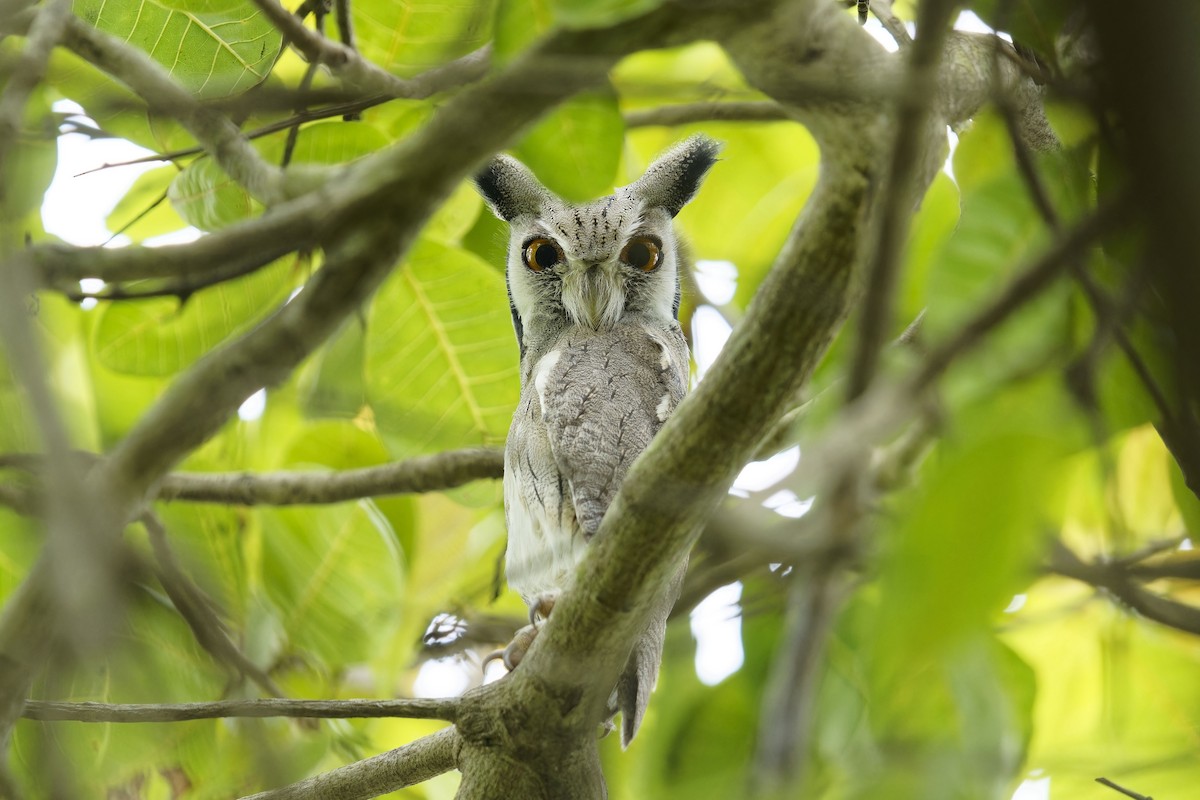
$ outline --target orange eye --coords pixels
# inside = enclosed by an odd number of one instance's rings
[[[622,252],[620,257],[623,262],[635,268],[648,272],[656,268],[661,261],[661,242],[655,237],[642,236],[631,239],[627,244]]]
[[[545,238],[535,238],[527,243],[522,251],[525,264],[533,271],[540,272],[545,269],[551,268],[563,260],[562,252],[552,240]]]

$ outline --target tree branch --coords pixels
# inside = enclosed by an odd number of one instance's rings
[[[347,470],[216,473],[177,472],[167,474],[156,488],[155,499],[166,502],[179,501],[251,506],[260,505],[305,505],[335,503],[382,496],[445,491],[477,480],[498,479],[503,476],[503,451],[496,448],[470,448],[439,453],[371,467]],[[0,484],[0,505],[6,505],[23,514],[36,514],[34,498],[24,487]],[[36,474],[42,470],[44,459],[36,454],[0,454],[0,468],[15,467]],[[76,452],[71,455],[94,466],[104,462],[98,454]]]
[[[706,121],[760,122],[789,121],[791,117],[783,106],[771,101],[745,101],[741,102],[700,102],[662,106],[625,112],[624,117],[626,126],[630,128],[653,126],[675,126]]]
[[[865,276],[866,288],[859,320],[858,336],[847,382],[847,398],[852,401],[862,395],[873,379],[881,349],[889,336],[892,322],[892,304],[908,222],[911,217],[913,196],[921,197],[933,176],[924,174],[934,142],[944,139],[945,122],[932,113],[945,37],[955,5],[945,0],[926,0],[918,8],[918,26],[920,33],[912,47],[906,50],[908,58],[895,112],[895,132],[886,171],[882,178],[883,200],[878,204],[870,262]]]
[[[213,602],[181,569],[168,543],[166,530],[157,517],[148,512],[142,516],[142,522],[147,530],[158,567],[156,571],[159,582],[201,646],[216,660],[230,669],[236,678],[249,678],[265,692],[275,697],[283,697],[284,693],[263,669],[249,660],[230,639],[225,628],[213,607]]]
[[[5,199],[9,186],[8,160],[22,128],[28,98],[43,77],[51,52],[61,39],[71,11],[70,0],[50,0],[38,11],[28,29],[26,46],[8,74],[0,100],[0,203]]]
[[[255,718],[278,717],[334,719],[355,718],[391,718],[432,719],[453,722],[457,715],[458,702],[457,698],[379,700],[367,699],[323,700],[267,699],[235,700],[174,704],[118,704],[87,702],[58,702],[27,700],[22,714],[23,718],[42,721],[67,721],[97,723],[137,723],[170,722],[222,718]]]
[[[1055,573],[1090,585],[1106,591],[1122,603],[1146,618],[1175,629],[1200,636],[1200,608],[1165,598],[1150,591],[1140,585],[1126,567],[1112,563],[1086,563],[1061,542],[1056,541],[1050,552],[1048,569]]]
[[[423,782],[455,768],[461,740],[456,728],[449,727],[404,746],[288,786],[247,797],[242,800],[365,800]]]
[[[173,473],[167,476],[158,488],[157,499],[166,501],[214,502],[249,506],[335,503],[367,497],[448,490],[476,480],[501,478],[503,473],[503,452],[498,449],[477,448],[445,452],[369,468],[324,472],[229,473],[225,474]]]
[[[384,94],[391,98],[420,99],[440,91],[444,88],[481,77],[485,74],[490,60],[490,48],[485,47],[463,58],[411,80],[402,79],[366,60],[351,46],[333,41],[306,27],[300,19],[285,9],[275,0],[253,0],[254,4],[261,10],[290,43],[298,49],[309,62],[327,66],[342,80],[364,94]]]

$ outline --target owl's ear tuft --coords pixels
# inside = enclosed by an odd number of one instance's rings
[[[548,197],[548,192],[537,180],[530,170],[514,158],[504,155],[498,155],[476,174],[474,181],[479,192],[497,217],[508,222],[523,214],[537,214]]]
[[[648,206],[665,208],[672,217],[676,216],[685,204],[693,198],[702,180],[716,161],[721,147],[718,142],[706,136],[698,134],[687,139],[664,153],[650,165],[643,177],[628,188]]]

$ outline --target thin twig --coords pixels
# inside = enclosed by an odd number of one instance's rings
[[[245,133],[246,138],[253,140],[279,132],[293,129],[306,123],[350,115],[382,104],[396,98],[386,95],[378,94],[367,97],[310,110],[300,111],[287,118],[251,130]],[[125,166],[166,161],[173,161],[204,153],[203,147],[188,147],[117,162],[107,162],[97,167],[79,173],[76,177],[104,170]],[[304,103],[309,94],[300,94],[289,103],[293,107],[298,103]],[[323,92],[313,93],[319,97]]]
[[[213,602],[183,571],[170,548],[165,527],[153,513],[147,513],[142,516],[142,522],[148,532],[152,550],[158,565],[157,575],[160,583],[177,610],[192,631],[197,641],[213,658],[227,666],[235,675],[248,677],[264,691],[275,697],[284,697],[284,693],[265,671],[247,658],[228,636],[226,629],[213,607]]]
[[[22,714],[23,718],[44,721],[69,721],[95,723],[152,723],[224,718],[257,718],[276,717],[332,719],[341,718],[390,718],[433,719],[454,722],[459,704],[458,698],[377,700],[372,699],[319,700],[268,699],[234,700],[173,704],[120,704],[89,702],[62,702],[27,700]]]
[[[931,385],[957,357],[978,345],[984,335],[1005,320],[1048,286],[1073,260],[1082,258],[1088,248],[1105,235],[1110,234],[1124,219],[1126,201],[1123,197],[1103,203],[1071,229],[1058,238],[1043,254],[1024,270],[987,304],[973,315],[950,339],[933,348],[910,382],[913,389]]]
[[[1050,554],[1048,565],[1050,571],[1104,590],[1147,619],[1192,634],[1200,635],[1200,608],[1165,598],[1146,589],[1121,565],[1110,563],[1086,563],[1060,542],[1056,542]]]
[[[1186,409],[1175,409],[1167,399],[1166,394],[1131,340],[1113,301],[1079,260],[1071,264],[1072,276],[1079,285],[1102,326],[1108,326],[1102,332],[1112,336],[1161,416],[1160,435],[1182,469],[1190,487],[1200,496],[1200,434]],[[1053,206],[1048,189],[1037,170],[1032,155],[1019,129],[1015,111],[1010,103],[1002,97],[998,103],[1011,141],[1018,170],[1026,189],[1047,226],[1056,233],[1062,229],[1061,218]]]
[[[743,101],[739,102],[704,102],[669,105],[625,112],[624,120],[627,127],[632,128],[651,126],[675,126],[707,121],[765,122],[786,121],[791,119],[784,107],[772,101]]]
[[[353,16],[351,12],[351,0],[336,0],[334,5],[340,42],[352,50],[356,50],[355,37],[353,23]],[[346,121],[353,121],[361,119],[361,112],[349,112],[342,118]]]
[[[251,506],[336,503],[368,497],[447,490],[476,480],[500,478],[503,471],[503,452],[497,449],[478,448],[453,451],[418,457],[377,467],[327,472],[227,473],[223,474],[173,473],[165,478],[158,490],[157,499],[167,501],[211,502]]]
[[[288,130],[280,165],[285,168],[291,161],[299,133],[299,126],[294,126]],[[307,67],[301,79],[298,89],[299,94],[307,93],[311,88],[313,81],[320,66],[317,61],[312,61]],[[314,28],[319,35],[324,36],[324,24],[327,13],[325,4],[318,4],[314,9]],[[296,107],[296,112],[303,112],[303,107]]]
[[[290,43],[294,46],[311,62],[327,66],[346,83],[365,93],[382,93],[394,98],[415,98],[429,95],[419,81],[402,79],[364,59],[351,47],[331,40],[308,28],[294,15],[288,12],[275,0],[252,0],[263,12]]]
[[[1153,800],[1153,798],[1125,788],[1104,777],[1095,778],[1096,782],[1123,794],[1135,800]]]
[[[500,479],[503,473],[503,451],[495,448],[468,448],[433,454],[366,468],[329,471],[320,470],[267,472],[209,473],[176,472],[168,474],[158,486],[155,498],[161,501],[179,501],[251,506],[262,505],[311,505],[344,502],[372,497],[445,491],[477,480]],[[0,453],[0,468],[16,468],[38,475],[43,471],[44,457],[34,454]],[[8,505],[23,513],[32,512],[33,498],[24,487],[0,484],[0,504]],[[90,468],[104,461],[99,454],[74,451],[70,454],[83,465]]]
[[[904,234],[912,210],[908,203],[913,194],[911,186],[920,177],[920,148],[926,140],[925,130],[937,92],[938,67],[943,53],[943,43],[955,4],[943,1],[920,3],[918,23],[920,35],[909,50],[907,71],[900,91],[895,123],[896,133],[882,185],[886,194],[879,204],[874,245],[869,251],[871,258],[865,277],[866,291],[859,315],[859,330],[847,383],[847,398],[852,401],[864,393],[875,375],[880,352],[890,332],[893,297],[897,281]]]

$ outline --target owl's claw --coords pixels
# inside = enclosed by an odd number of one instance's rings
[[[538,596],[536,600],[530,605],[529,612],[530,625],[538,626],[539,619],[544,620],[548,619],[555,605],[557,598],[557,593],[547,593]]]
[[[548,593],[539,596],[530,606],[529,611],[530,624],[516,631],[512,640],[504,649],[491,652],[482,661],[481,667],[485,672],[488,665],[495,660],[500,660],[509,672],[517,667],[532,644],[540,629],[540,624],[550,616],[557,598],[557,593]]]
[[[500,660],[510,673],[517,667],[532,644],[538,633],[538,628],[532,624],[519,629],[515,634],[512,641],[502,650],[494,651],[484,658],[481,666],[484,671],[489,663],[494,660]]]

